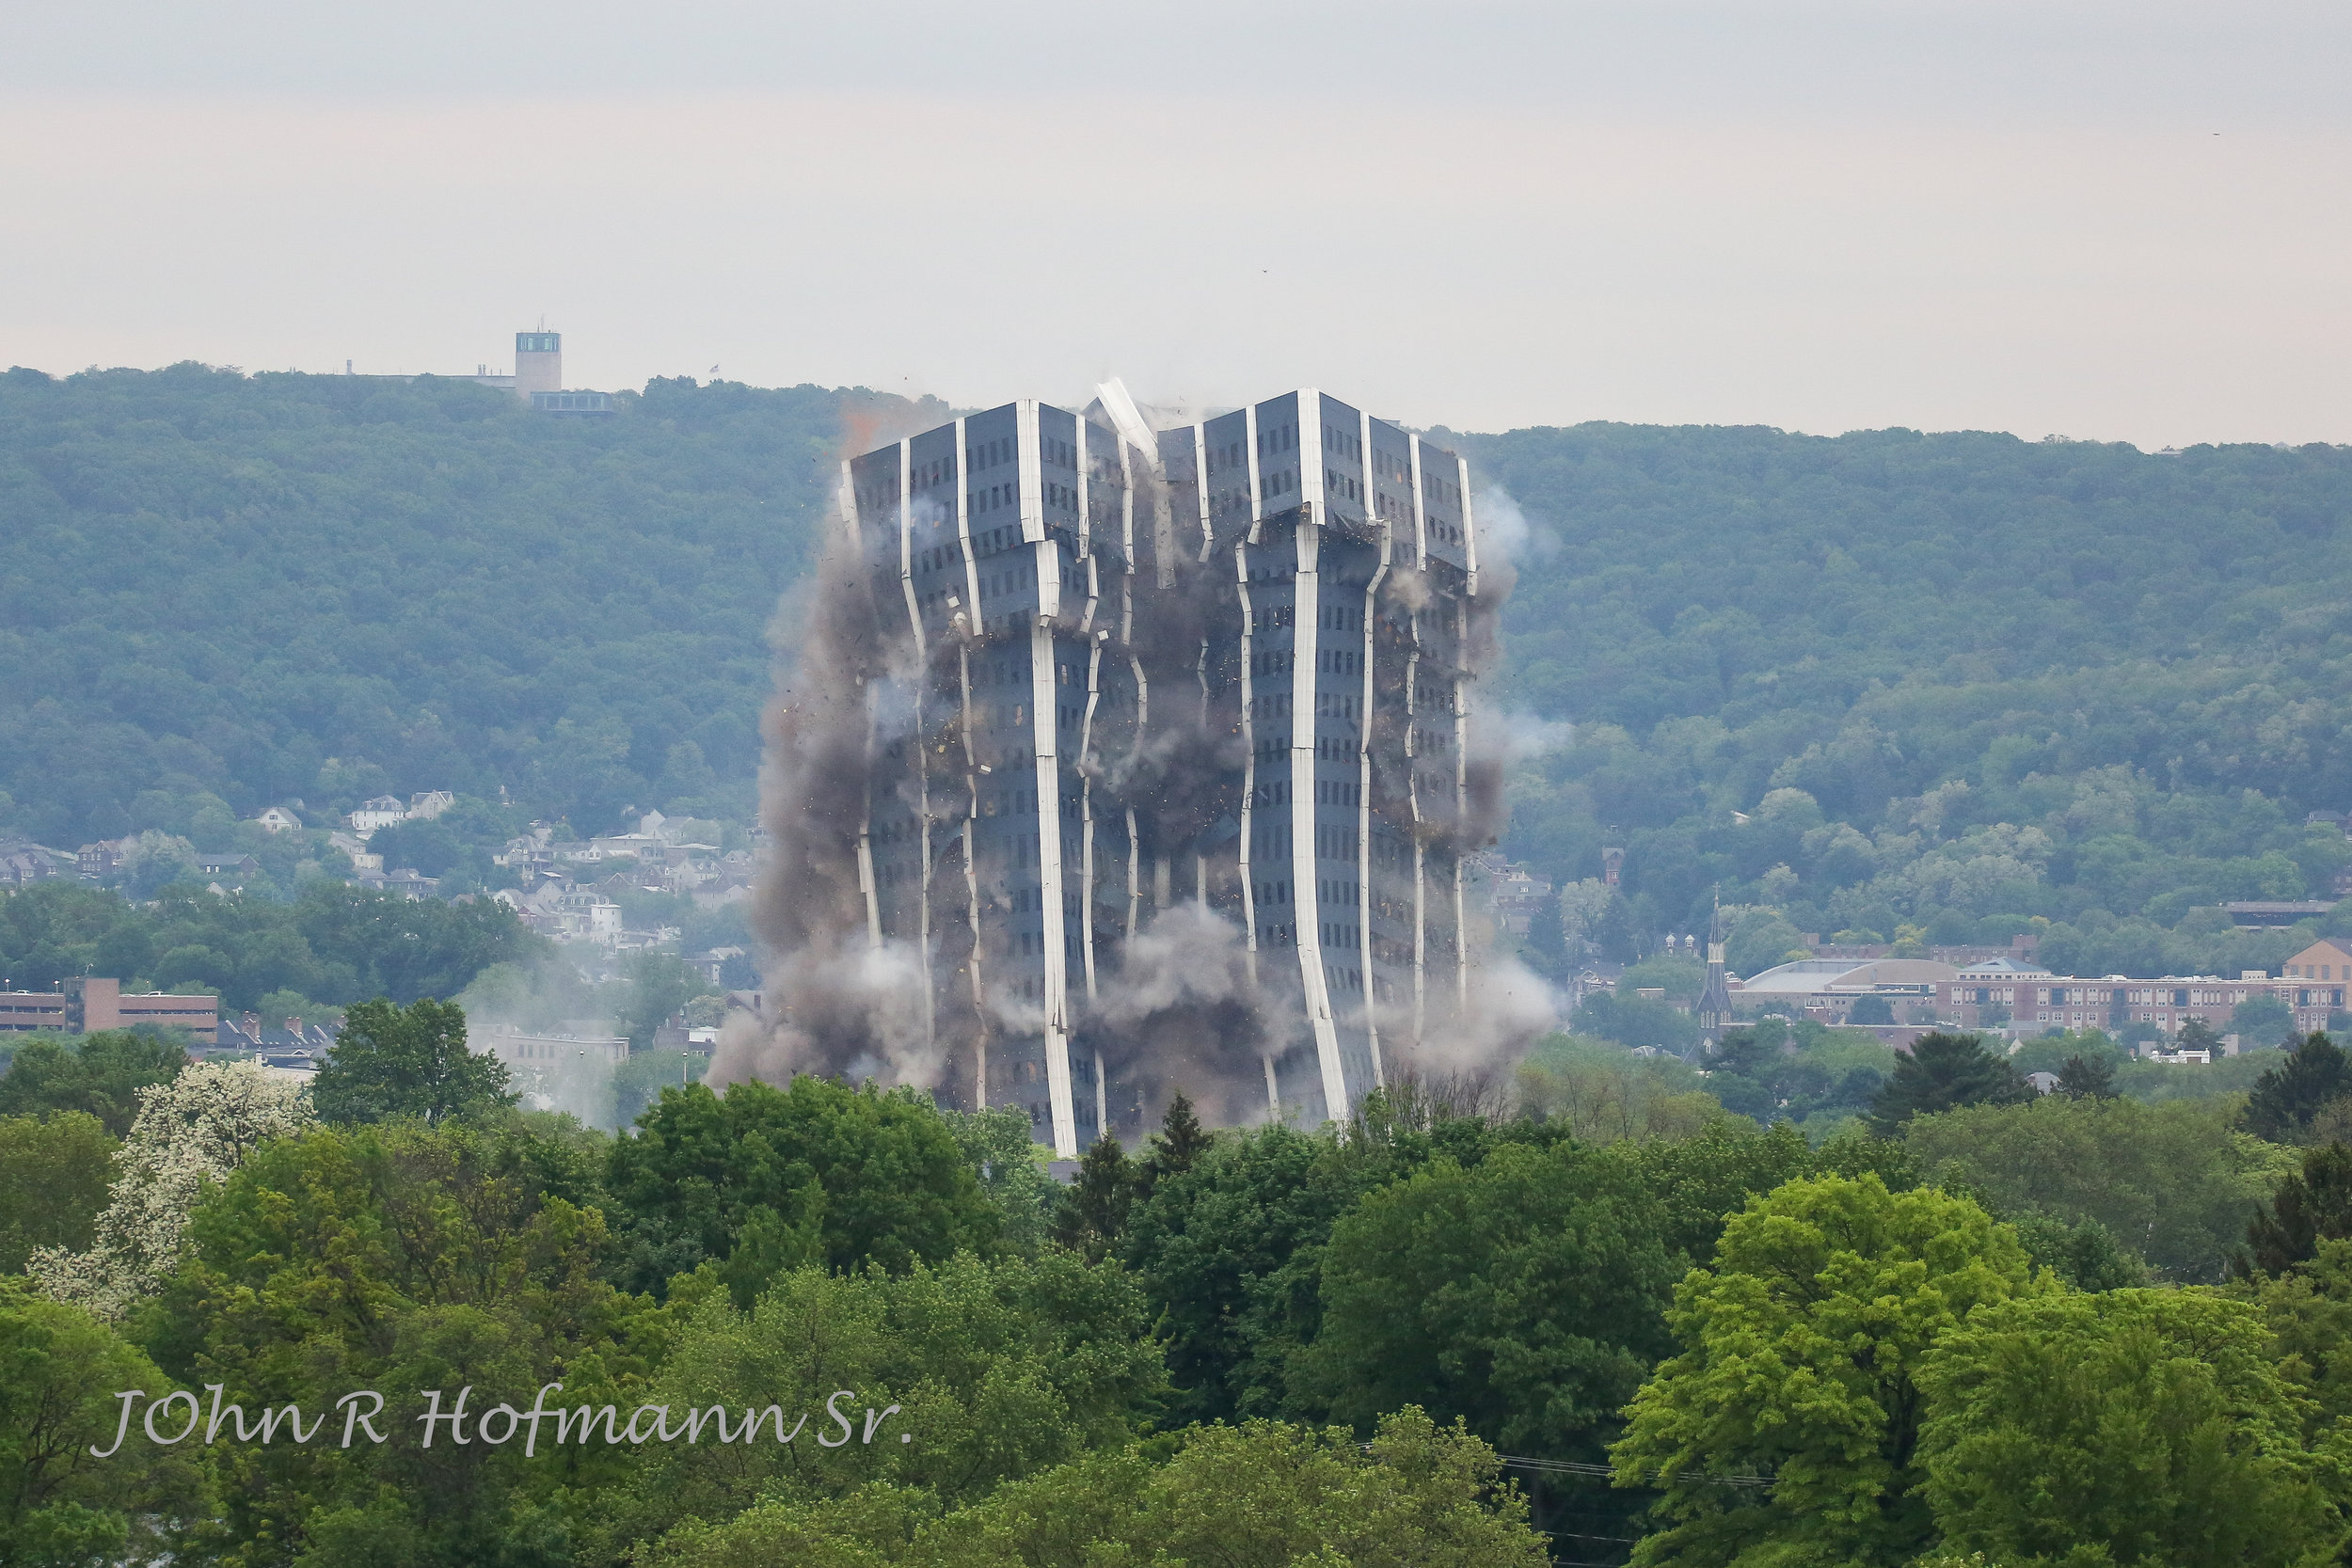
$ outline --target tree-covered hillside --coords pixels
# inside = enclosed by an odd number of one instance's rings
[[[2352,730],[2342,696],[2352,674],[2352,450],[2202,447],[2161,456],[2117,445],[1888,430],[1825,439],[1764,430],[1594,425],[1463,438],[1475,466],[1512,495],[1530,520],[1499,692],[1515,709],[1579,723],[1574,740],[1518,768],[1510,847],[1565,878],[1596,877],[1604,842],[1625,846],[1634,928],[1694,928],[1717,883],[1727,904],[1771,904],[1801,930],[1894,932],[1909,922],[1938,941],[2002,940],[2034,915],[2061,923],[2054,962],[2144,972],[2182,920],[2211,926],[2218,898],[2323,896],[2347,854],[2341,832],[2306,831],[2308,811],[2352,809]]]
[[[1622,933],[1693,928],[1710,896],[1784,911],[1754,950],[1797,930],[2002,939],[2033,916],[2058,922],[2053,960],[2135,970],[2168,964],[2202,938],[2221,897],[2323,894],[2347,855],[2341,834],[2306,832],[2307,811],[2352,807],[2352,737],[2338,697],[2352,672],[2352,451],[2232,446],[2146,456],[2127,447],[1891,430],[1824,439],[1760,429],[1590,425],[1454,439],[1530,519],[1495,699],[1517,713],[1575,723],[1574,740],[1521,760],[1507,849],[1565,881],[1597,876],[1604,844],[1628,847]],[[472,383],[238,373],[187,367],[0,378],[0,785],[14,800],[0,831],[72,846],[303,798],[314,821],[373,794],[445,787],[599,832],[629,806],[740,820],[748,810],[771,664],[763,631],[807,564],[839,448],[947,413],[867,392],[655,381],[608,420],[549,419]],[[1509,510],[1490,497],[1484,517],[1499,547]]]
[[[505,784],[533,810],[601,831],[627,806],[682,805],[689,815],[746,816],[770,662],[762,632],[810,557],[811,527],[846,433],[941,414],[864,392],[655,381],[609,420],[534,416],[505,393],[467,382],[237,373],[185,364],[151,373],[116,370],[58,379],[19,369],[0,378],[0,785],[14,800],[13,830],[64,847],[150,827],[182,833],[208,793],[243,816],[272,801],[300,797],[321,816],[378,792],[444,788],[494,799]]]

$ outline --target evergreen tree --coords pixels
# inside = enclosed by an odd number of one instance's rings
[[[2273,1142],[2290,1142],[2307,1130],[2323,1104],[2352,1092],[2352,1061],[2322,1033],[2312,1033],[2278,1067],[2265,1071],[2249,1097],[2243,1118],[2247,1130]]]
[[[2173,1049],[2182,1051],[2201,1050],[2217,1053],[2223,1048],[2223,1042],[2219,1034],[2201,1019],[2192,1018],[2183,1024],[2173,1041]]]
[[[1105,1132],[1086,1151],[1076,1180],[1062,1196],[1050,1229],[1052,1239],[1097,1262],[1109,1253],[1124,1234],[1129,1212],[1142,1193],[1143,1172],[1128,1159],[1118,1140]]]
[[[1172,1098],[1165,1113],[1162,1131],[1152,1137],[1150,1150],[1140,1163],[1141,1195],[1147,1196],[1160,1180],[1191,1170],[1212,1143],[1212,1135],[1201,1125],[1188,1098],[1179,1090]]]
[[[2317,1255],[2319,1241],[2352,1239],[2352,1149],[2340,1143],[2307,1151],[2300,1173],[2290,1173],[2280,1182],[2270,1205],[2258,1209],[2247,1228],[2248,1252],[2235,1260],[2234,1272],[2245,1278],[2256,1272],[2274,1277]]]
[[[1868,1121],[1879,1136],[1892,1136],[1914,1117],[1979,1103],[2023,1103],[2034,1098],[2034,1091],[2008,1061],[1986,1051],[1975,1036],[1931,1032],[1915,1039],[1910,1053],[1898,1059],[1894,1072],[1871,1101]]]
[[[2116,1097],[2112,1068],[2104,1057],[2077,1054],[2067,1057],[2058,1075],[2055,1092],[2073,1098],[2111,1099]]]

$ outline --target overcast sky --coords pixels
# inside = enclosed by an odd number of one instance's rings
[[[1279,4],[726,4],[417,0],[371,8],[234,0],[0,0],[0,360],[56,371],[193,358],[256,369],[467,372],[509,366],[516,329],[560,327],[571,385],[618,389],[661,373],[929,391],[962,404],[1071,396],[1117,372],[1144,399],[1232,402],[1305,383],[1414,423],[1484,429],[1589,420],[1765,424],[1822,433],[1895,424],[2180,444],[2201,440],[2352,440],[2352,4],[2030,3]]]

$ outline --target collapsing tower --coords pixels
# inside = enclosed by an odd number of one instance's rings
[[[858,455],[843,467],[843,503],[876,655],[866,662],[866,808],[854,848],[869,942],[914,950],[947,1097],[965,1103],[1025,1105],[1041,1138],[1068,1157],[1104,1132],[1134,1137],[1165,1093],[1179,1087],[1225,1113],[1336,1119],[1471,1007],[1461,856],[1487,837],[1492,790],[1468,754],[1469,684],[1488,638],[1464,461],[1312,389],[1155,433],[1115,383],[1083,414],[1023,401]],[[1222,990],[1205,977],[1223,965],[1239,978]]]

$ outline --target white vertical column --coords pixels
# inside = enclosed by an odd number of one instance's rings
[[[1025,399],[1017,407],[1020,514],[1023,538],[1035,546],[1040,564],[1041,611],[1029,619],[1028,641],[1032,675],[1031,718],[1043,959],[1043,1034],[1053,1144],[1061,1158],[1078,1157],[1069,1053],[1068,962],[1057,733],[1057,649],[1042,594],[1047,576],[1043,557],[1055,548],[1045,538],[1042,492],[1042,457],[1038,404]]]
[[[1319,560],[1322,526],[1304,514],[1295,531],[1296,562],[1291,738],[1295,895],[1299,911],[1299,950],[1307,1012],[1316,1047],[1328,1121],[1343,1121],[1350,1111],[1332,1009],[1321,912],[1316,808],[1317,666],[1322,644]],[[1297,454],[1302,472],[1302,488],[1318,497],[1322,494],[1323,477],[1319,396],[1303,390],[1297,394]]]
[[[1094,927],[1094,906],[1097,873],[1095,851],[1096,841],[1092,791],[1095,764],[1093,726],[1099,701],[1103,635],[1089,639],[1085,704],[1080,729],[1079,747],[1082,859],[1080,880],[1079,941],[1087,999],[1090,1005],[1098,994],[1097,959]],[[1088,562],[1090,590],[1096,574],[1096,564],[1090,556]],[[1094,595],[1090,591],[1087,625],[1091,626]]]
[[[968,597],[966,609],[950,616],[949,626],[961,626],[958,655],[961,708],[959,729],[963,755],[966,810],[961,832],[971,948],[967,966],[977,1031],[975,1041],[975,1105],[987,1107],[989,1013],[984,974],[985,949],[980,921],[980,898],[977,862],[977,838],[979,809],[970,659],[977,637],[984,630],[977,618],[979,602],[977,567],[972,547],[971,524],[973,462],[965,420],[958,418],[954,426],[960,473],[956,492],[957,547],[961,558]]]
[[[1060,778],[1056,719],[1057,676],[1055,638],[1041,616],[1030,627],[1038,853],[1044,969],[1044,1044],[1055,1147],[1062,1159],[1078,1157],[1069,1055],[1068,962]]]
[[[957,542],[966,581],[966,602],[962,618],[967,636],[976,636],[985,631],[978,619],[980,598],[977,568],[972,545],[971,513],[974,498],[971,486],[974,472],[965,420],[959,418],[954,424],[959,461],[963,465],[957,488]],[[969,712],[965,716],[968,735]]]
[[[1296,450],[1301,499],[1314,523],[1326,522],[1328,486],[1324,460],[1323,435],[1319,389],[1300,388],[1292,395],[1297,411]]]
[[[1360,666],[1362,676],[1357,741],[1359,762],[1358,846],[1359,957],[1366,984],[1361,1007],[1375,1087],[1385,1085],[1374,970],[1372,839],[1372,741],[1375,694],[1375,673],[1378,592],[1389,570],[1391,546],[1391,531],[1369,500],[1377,492],[1372,470],[1373,440],[1368,413],[1359,412],[1359,467],[1366,478],[1366,522],[1376,530],[1378,555],[1375,568],[1366,585],[1361,611]]]
[[[936,1027],[930,924],[932,868],[931,863],[928,755],[925,744],[925,699],[930,674],[926,635],[917,596],[912,583],[913,543],[912,538],[911,480],[907,477],[912,445],[901,442],[901,503],[899,518],[899,577],[917,663],[912,691],[913,721],[911,734],[920,856],[915,937],[923,987],[924,1025],[927,1041],[934,1038]],[[960,463],[951,463],[948,475],[952,481],[960,470]]]
[[[882,944],[877,883],[871,846],[871,808],[878,682],[868,678],[861,684],[864,711],[864,747],[866,768],[865,811],[861,816],[855,848],[857,872],[865,907],[870,949],[879,949]],[[898,520],[902,533],[909,490],[908,442],[902,439],[898,448]],[[861,578],[866,578],[867,559],[862,525],[852,513],[851,537]],[[845,464],[844,483],[854,500],[854,489]]]
[[[1259,524],[1263,516],[1262,466],[1256,407],[1252,405],[1244,409],[1244,454],[1249,523],[1233,544],[1243,618],[1241,658],[1241,697],[1246,743],[1244,811],[1240,855],[1245,917],[1248,924],[1247,966],[1252,983],[1259,978],[1255,954],[1255,912],[1248,840],[1253,822],[1248,791],[1255,787],[1257,773],[1249,707],[1255,689],[1250,665],[1255,650],[1253,607],[1248,588],[1248,550],[1259,541]],[[1273,1052],[1262,1056],[1268,1091],[1268,1117],[1279,1120],[1280,1110]],[[1204,722],[1206,714],[1204,680]]]
[[[1454,686],[1456,794],[1457,821],[1468,819],[1467,768],[1469,718],[1469,600],[1477,594],[1479,577],[1476,531],[1473,520],[1470,473],[1466,458],[1457,457],[1455,469],[1467,565],[1465,597],[1459,606],[1456,641],[1457,659]],[[1464,924],[1464,875],[1458,851],[1455,863],[1455,909],[1457,969],[1457,1010],[1467,1014],[1470,980],[1468,947]]]
[[[1468,685],[1463,660],[1468,644],[1468,600],[1455,600],[1455,663],[1451,683],[1454,775],[1454,818],[1455,830],[1453,886],[1457,1019],[1466,1016],[1468,1008],[1469,961],[1465,911],[1465,869],[1459,831],[1468,818],[1467,779]]]
[[[1422,835],[1416,832],[1413,842],[1414,923],[1414,1035],[1417,1045],[1426,1038],[1426,963],[1427,933],[1425,846]],[[1418,745],[1418,670],[1421,655],[1421,610],[1412,611],[1413,653],[1408,657],[1406,690],[1408,765],[1413,818],[1417,826],[1423,820],[1419,793]],[[1427,521],[1423,489],[1423,472],[1420,437],[1408,435],[1408,462],[1415,570],[1427,573]]]
[[[1042,459],[1039,403],[1024,399],[1015,404],[1017,513],[1021,540],[1032,543],[1043,536]]]
[[[1423,491],[1424,478],[1421,444],[1418,435],[1408,436],[1409,479],[1411,492],[1412,520],[1415,538],[1415,564],[1425,570],[1427,554],[1427,523]]]
[[[1078,556],[1083,558],[1089,554],[1091,546],[1089,424],[1082,416],[1073,420],[1073,440],[1074,491],[1078,522],[1076,533]]]
[[[1206,563],[1214,545],[1214,523],[1209,486],[1209,472],[1204,423],[1195,423],[1191,428],[1197,512],[1201,534],[1200,561]],[[1163,580],[1162,586],[1168,586],[1168,580]]]
[[[1472,513],[1470,473],[1466,458],[1456,457],[1457,484],[1461,498],[1460,509],[1467,563],[1467,594],[1474,597],[1478,593],[1479,574],[1477,534]]]
[[[1240,798],[1237,860],[1245,926],[1245,959],[1250,985],[1258,983],[1257,955],[1259,943],[1252,836],[1255,823],[1254,798],[1258,784],[1258,743],[1253,711],[1255,688],[1253,661],[1257,657],[1253,602],[1249,580],[1249,547],[1244,544],[1233,550],[1241,621],[1239,662],[1239,714],[1244,751],[1243,790]]]

